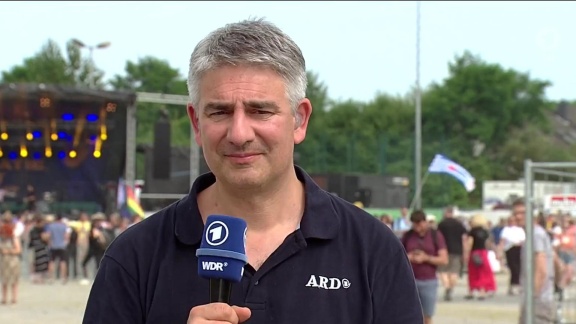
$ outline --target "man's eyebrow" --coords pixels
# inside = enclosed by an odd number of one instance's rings
[[[203,109],[205,111],[216,111],[229,110],[233,109],[234,105],[233,103],[221,102],[210,102],[206,104]]]
[[[247,107],[261,109],[265,109],[278,110],[280,109],[278,105],[275,102],[271,101],[257,101],[251,100],[253,101],[245,101],[244,104]]]

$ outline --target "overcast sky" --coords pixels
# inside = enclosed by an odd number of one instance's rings
[[[3,35],[0,53],[0,70],[5,71],[36,53],[50,37],[63,47],[69,39],[76,38],[90,45],[110,40],[110,48],[94,51],[95,62],[109,77],[123,73],[126,61],[149,55],[166,60],[183,74],[187,73],[188,59],[197,42],[215,28],[253,16],[266,17],[288,33],[300,46],[306,59],[308,69],[314,71],[328,87],[330,96],[335,99],[371,100],[378,91],[393,94],[405,94],[414,85],[416,72],[416,2],[172,2],[9,2],[1,1],[0,6],[0,29]],[[421,7],[421,78],[423,86],[443,80],[447,75],[447,63],[467,49],[488,61],[529,73],[534,77],[553,82],[547,94],[550,99],[576,99],[576,43],[573,38],[576,27],[576,2],[435,2],[423,1]]]

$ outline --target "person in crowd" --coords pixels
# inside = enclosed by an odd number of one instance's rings
[[[496,291],[496,282],[494,274],[492,270],[488,256],[490,240],[489,239],[490,235],[487,221],[483,215],[476,215],[470,218],[471,229],[468,233],[464,253],[468,271],[468,294],[464,299],[473,299],[475,293],[478,293],[478,300],[484,300],[486,296],[493,296]]]
[[[450,206],[444,209],[444,216],[442,220],[438,225],[438,229],[442,234],[445,239],[448,253],[448,264],[444,266],[440,266],[438,269],[440,279],[444,288],[444,300],[448,301],[452,300],[452,296],[453,290],[457,284],[463,265],[463,243],[466,237],[466,229],[460,220],[456,219],[454,213],[454,208]]]
[[[18,293],[18,285],[21,272],[20,258],[21,254],[21,245],[20,240],[14,233],[15,226],[13,222],[13,217],[10,212],[6,212],[1,216],[0,233],[0,271],[1,293],[1,298],[0,303],[5,305],[8,301],[9,291],[12,299],[9,301],[13,304],[17,303]]]

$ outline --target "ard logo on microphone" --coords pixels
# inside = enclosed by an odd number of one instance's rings
[[[217,246],[223,244],[228,239],[229,233],[228,226],[227,228],[226,224],[220,221],[215,221],[210,224],[206,230],[206,241],[209,245],[213,246]]]

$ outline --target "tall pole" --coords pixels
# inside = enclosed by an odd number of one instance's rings
[[[72,39],[72,41],[77,47],[82,48],[87,48],[89,51],[88,84],[90,88],[95,88],[95,84],[96,80],[94,75],[95,69],[94,70],[95,64],[93,58],[93,51],[96,49],[103,49],[108,47],[112,44],[109,42],[103,42],[96,45],[87,45],[81,41],[77,39]]]
[[[90,46],[88,47],[89,51],[89,62],[90,60],[89,69],[89,87],[92,89],[96,88],[95,87],[94,67],[94,61],[93,56],[94,46]]]
[[[421,190],[417,189],[421,187],[421,164],[422,160],[421,153],[421,142],[422,138],[421,131],[421,99],[420,76],[420,5],[420,1],[417,1],[416,6],[416,67],[415,112],[415,184],[414,188],[417,190],[414,205],[416,209],[421,209]]]

